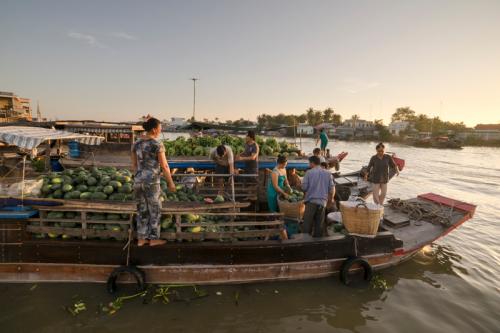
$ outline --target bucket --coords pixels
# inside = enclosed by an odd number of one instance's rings
[[[289,238],[293,235],[301,232],[300,229],[300,220],[298,219],[291,218],[285,217],[284,219],[285,223],[285,227]]]
[[[50,162],[51,170],[55,172],[63,171],[64,169],[62,165],[61,165],[59,161],[59,157],[54,158],[52,157],[51,156]]]
[[[76,158],[80,157],[80,155],[79,142],[75,141],[70,141],[69,143],[68,141],[69,152],[69,156],[72,158]]]

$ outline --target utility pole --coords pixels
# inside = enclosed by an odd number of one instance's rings
[[[194,77],[190,79],[193,81],[193,112],[192,119],[194,122],[195,118],[196,102],[196,81],[200,79],[196,78],[194,78]]]

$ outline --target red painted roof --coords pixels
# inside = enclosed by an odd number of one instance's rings
[[[479,124],[474,128],[477,130],[500,130],[500,124]]]
[[[445,197],[437,194],[431,193],[427,193],[425,194],[418,195],[418,198],[434,202],[443,205],[450,207],[454,207],[454,208],[471,214],[471,217],[474,213],[477,206],[470,204],[457,200]]]

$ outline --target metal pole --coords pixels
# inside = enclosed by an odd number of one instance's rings
[[[236,204],[235,197],[235,193],[234,178],[235,178],[234,174],[231,174],[231,186],[232,196],[233,206],[233,210],[236,211]]]
[[[199,79],[197,78],[191,78],[191,79],[193,82],[193,114],[192,119],[194,122],[195,118],[196,102],[196,81]]]
[[[25,178],[25,169],[26,159],[26,155],[23,155],[23,161],[22,174],[22,178],[21,195],[21,206],[25,205],[24,204],[24,196]]]

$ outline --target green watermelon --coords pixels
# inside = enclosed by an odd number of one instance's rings
[[[65,184],[64,186],[63,184],[62,191],[65,192],[69,192],[73,190],[73,186],[69,184]]]
[[[90,197],[91,200],[105,200],[107,199],[107,195],[105,193],[101,192],[93,192]]]
[[[109,220],[120,220],[120,215],[118,214],[113,213],[109,213],[106,215],[106,219]]]
[[[55,190],[52,194],[53,198],[58,199],[62,198],[63,197],[63,193],[61,189],[59,189]]]
[[[95,177],[91,176],[92,177],[88,177],[86,181],[87,185],[92,186],[96,185],[97,183],[97,179]]]
[[[47,194],[51,192],[52,185],[48,184],[44,185],[43,185],[41,189],[41,191],[43,194]]]
[[[87,192],[88,190],[88,189],[87,185],[83,184],[80,184],[76,186],[76,190],[80,191],[81,192]]]
[[[82,194],[81,192],[80,199],[85,200],[90,200],[92,195],[92,192],[83,192]]]
[[[118,201],[124,201],[126,196],[125,195],[124,193],[114,193],[109,196],[109,200]]]
[[[108,185],[108,184],[111,180],[112,179],[108,176],[103,176],[100,180],[100,185],[104,186]]]
[[[77,216],[76,212],[65,212],[64,215],[65,218],[69,219],[73,219]]]
[[[75,180],[77,184],[84,184],[86,180],[86,175],[79,174]]]
[[[112,193],[113,193],[114,189],[113,186],[109,185],[106,185],[105,187],[104,185],[103,192],[108,195]]]
[[[51,181],[52,184],[61,184],[63,181],[63,179],[58,177],[54,178],[52,178]]]
[[[80,199],[81,192],[79,191],[71,191],[70,193],[69,191],[71,199]]]
[[[127,183],[125,184],[121,187],[119,189],[120,192],[123,193],[127,194],[132,193],[133,189],[131,185]]]
[[[54,211],[52,211],[47,214],[47,218],[52,219],[60,219],[64,218],[64,212]]]

